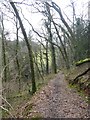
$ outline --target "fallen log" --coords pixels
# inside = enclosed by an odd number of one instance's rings
[[[90,63],[90,58],[85,58],[87,59],[81,60],[75,63],[76,66],[79,66],[85,63]]]
[[[77,83],[79,79],[78,78],[86,74],[90,71],[90,68],[89,68],[86,70],[85,71],[74,78],[72,84],[76,84]]]

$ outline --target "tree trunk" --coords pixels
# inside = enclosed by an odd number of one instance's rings
[[[53,23],[58,37],[60,41],[61,45],[62,46],[65,57],[66,61],[65,59],[67,69],[69,69],[70,68],[69,63],[68,55],[67,54],[66,49],[61,39],[61,35],[60,37],[59,32],[53,20],[52,21]]]
[[[61,20],[66,27],[68,31],[71,36],[72,40],[71,38],[71,43],[73,47],[73,60],[75,60],[75,44],[76,38],[75,40],[75,35],[72,30],[69,26],[67,22],[65,20],[63,16],[60,8],[56,3],[52,2],[52,6],[58,13],[61,19]]]
[[[4,72],[4,74],[3,78],[6,83],[7,80],[7,69],[6,56],[5,51],[6,53],[5,46],[5,41],[4,30],[3,17],[3,12],[2,14],[2,18],[1,22],[2,26],[2,60]]]
[[[32,94],[36,92],[36,85],[35,80],[34,67],[33,58],[31,46],[29,43],[27,35],[22,22],[18,12],[16,8],[16,7],[13,2],[10,2],[11,5],[14,10],[14,12],[15,12],[17,17],[19,21],[20,26],[25,40],[28,50],[29,57],[30,61],[31,75],[32,85]]]
[[[45,23],[48,33],[49,37],[48,35],[48,41],[50,41],[51,53],[52,64],[50,65],[52,65],[52,69],[53,73],[57,73],[56,62],[55,53],[55,49],[53,43],[52,45],[52,41],[53,37],[52,39],[51,25],[51,17],[50,8],[48,4],[46,2],[46,8],[47,12],[48,16],[47,14],[48,20],[49,21]]]
[[[56,62],[55,53],[55,49],[53,44],[52,43],[52,37],[51,28],[48,28],[48,25],[47,28],[49,34],[49,38],[51,50],[51,57],[52,61],[51,66],[52,64],[52,69],[53,73],[57,73]]]
[[[60,8],[56,3],[52,2],[52,5],[54,6],[52,6],[59,14],[62,21],[68,30],[70,34],[72,37],[72,43],[74,46],[73,42],[74,44],[75,37],[71,29],[65,20],[63,16]]]
[[[16,61],[18,74],[19,86],[19,93],[21,89],[21,75],[20,64],[18,58],[18,53],[19,45],[18,32],[19,28],[18,27],[18,21],[16,17]]]
[[[48,41],[46,41],[46,74],[49,74],[49,65],[48,52]]]
[[[40,62],[41,70],[41,74],[44,75],[44,71],[43,66],[44,65],[43,61],[42,50],[42,46],[40,44]]]

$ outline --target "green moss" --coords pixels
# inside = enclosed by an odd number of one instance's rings
[[[42,120],[42,118],[38,116],[34,118],[31,118],[31,120]]]
[[[2,111],[2,117],[7,117],[9,114],[7,111],[3,110]]]
[[[81,60],[75,63],[76,66],[78,66],[84,63],[89,62],[90,62],[90,58],[85,58],[87,59]]]

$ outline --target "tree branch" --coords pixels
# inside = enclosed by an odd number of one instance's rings
[[[71,84],[74,84],[78,82],[78,78],[84,75],[88,72],[90,71],[90,68],[89,68],[82,73],[77,76],[73,79],[73,83]]]

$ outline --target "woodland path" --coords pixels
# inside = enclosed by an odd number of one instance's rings
[[[64,76],[63,73],[58,73],[54,79],[49,82],[46,86],[41,89],[43,90],[41,90],[35,94],[35,95],[32,99],[33,102],[33,106],[32,111],[29,112],[27,116],[27,117],[31,117],[35,114],[33,113],[41,113],[39,114],[45,118],[49,117],[52,118],[88,118],[89,116],[89,109],[88,105],[78,93],[73,89],[71,89],[69,88],[67,83],[65,79],[64,80]]]

